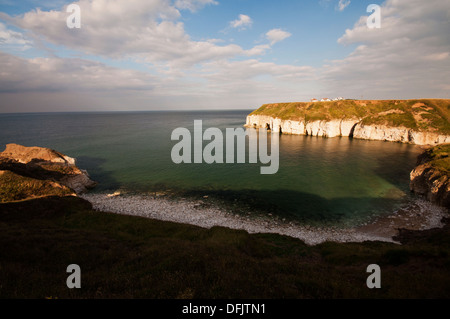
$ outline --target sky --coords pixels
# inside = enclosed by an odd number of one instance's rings
[[[450,98],[450,0],[368,0],[85,0],[75,1],[0,0],[0,113],[31,112],[182,110],[255,109],[266,103],[308,101],[312,98],[391,99]],[[380,28],[370,28],[367,22],[373,12],[366,11],[370,4],[380,5]],[[80,7],[80,28],[69,28],[67,20],[75,12],[66,10],[71,3]]]

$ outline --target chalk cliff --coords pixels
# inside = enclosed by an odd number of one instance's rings
[[[339,136],[363,139],[399,142],[420,145],[436,145],[450,142],[450,126],[447,112],[450,106],[450,100],[427,101],[351,101],[316,103],[291,103],[264,105],[259,109],[247,116],[245,127],[264,128],[276,133],[326,137],[335,137]]]
[[[436,145],[446,143],[450,143],[450,136],[435,132],[425,132],[417,131],[404,127],[392,127],[385,125],[364,125],[360,119],[346,120],[315,121],[311,122],[288,120],[282,120],[278,118],[273,118],[269,116],[257,115],[248,115],[245,127],[262,128],[270,130],[275,133],[279,132],[285,134],[325,137],[351,137],[359,139],[376,140],[386,141],[407,143],[419,145]]]
[[[285,134],[316,136],[325,137],[352,136],[355,127],[359,121],[358,119],[350,120],[342,120],[316,121],[310,122],[290,120],[282,120],[278,118],[273,118],[269,116],[259,115],[248,115],[245,127],[265,128],[274,132],[279,132]]]

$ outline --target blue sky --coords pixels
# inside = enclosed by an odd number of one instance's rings
[[[198,109],[252,109],[269,102],[307,101],[311,98],[336,97],[377,99],[450,98],[450,42],[448,28],[450,13],[450,1],[389,0],[385,1],[343,0],[134,0],[24,1],[0,0],[0,112]],[[366,11],[368,4],[381,5],[382,28],[370,30],[365,23],[369,15]],[[73,2],[81,7],[81,29],[68,29],[65,20],[70,14],[64,9]]]
[[[267,60],[275,60],[282,63],[310,63],[318,67],[322,64],[323,60],[343,56],[351,52],[351,49],[337,44],[337,39],[344,33],[347,28],[351,28],[360,16],[364,14],[368,4],[374,1],[360,1],[348,7],[343,11],[337,11],[332,1],[321,5],[319,1],[300,1],[296,0],[282,1],[265,0],[261,1],[237,0],[229,0],[216,5],[209,6],[200,13],[187,13],[185,19],[186,29],[193,38],[198,39],[215,37],[227,40],[233,39],[236,43],[245,47],[250,47],[259,41],[263,41],[264,34],[271,29],[280,28],[292,34],[290,38],[280,43],[263,58]],[[235,20],[240,13],[250,16],[253,22],[251,26],[243,30],[228,28],[229,22]]]

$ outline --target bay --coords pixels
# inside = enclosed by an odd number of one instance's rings
[[[238,206],[246,207],[250,210],[262,210],[284,218],[290,218],[303,223],[319,225],[354,225],[365,222],[375,216],[391,213],[414,199],[409,190],[409,175],[422,149],[416,146],[397,143],[340,138],[328,138],[284,135],[280,135],[280,166],[276,175],[260,175],[260,164],[173,164],[170,151],[177,142],[171,140],[172,130],[183,126],[192,132],[194,120],[202,120],[204,129],[214,127],[221,129],[243,127],[246,117],[252,110],[232,111],[129,112],[128,112],[4,114],[0,114],[0,148],[9,143],[52,148],[77,159],[77,165],[85,170],[100,184],[92,192],[113,192],[117,190],[141,193],[172,190],[176,192],[220,197]]]

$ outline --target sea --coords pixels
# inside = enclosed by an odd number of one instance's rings
[[[194,120],[202,120],[204,130],[208,128],[218,128],[225,134],[226,128],[242,128],[251,110],[223,111],[180,111],[114,112],[0,114],[0,152],[8,142],[29,146],[38,146],[51,148],[76,159],[77,166],[88,171],[92,179],[99,183],[92,193],[111,193],[119,191],[125,194],[178,194],[182,196],[199,196],[203,198],[215,198],[234,207],[246,208],[248,214],[261,212],[311,225],[337,225],[352,226],[367,222],[379,216],[388,215],[416,200],[409,190],[409,175],[414,166],[422,148],[412,145],[388,142],[361,140],[344,137],[329,138],[289,135],[279,135],[279,168],[276,174],[268,175],[260,174],[262,163],[196,164],[174,163],[171,157],[172,148],[179,142],[171,139],[172,132],[178,128],[185,128],[193,132]]]

